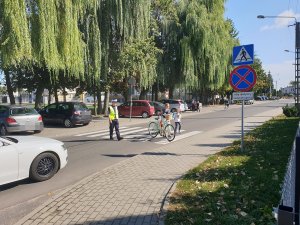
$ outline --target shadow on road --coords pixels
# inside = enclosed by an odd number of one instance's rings
[[[14,188],[21,185],[25,185],[35,183],[28,178],[23,180],[22,180],[7,184],[1,185],[0,186],[0,192],[3,191]]]

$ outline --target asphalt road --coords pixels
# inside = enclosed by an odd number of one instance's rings
[[[78,128],[69,135],[63,134],[55,138],[64,142],[68,149],[69,155],[69,161],[67,167],[62,170],[51,179],[47,181],[39,183],[33,183],[29,180],[26,180],[7,185],[0,186],[0,224],[10,225],[14,223],[24,216],[34,208],[42,203],[60,190],[80,180],[85,177],[135,155],[150,152],[164,144],[166,149],[176,148],[176,142],[167,143],[162,137],[158,137],[150,141],[146,134],[147,122],[143,124],[138,124],[127,126],[123,131],[123,135],[126,139],[120,142],[116,141],[110,141],[104,135],[108,135],[107,131],[103,132],[102,136],[90,137],[96,134],[91,133],[88,128],[82,129]],[[185,113],[183,117],[182,128],[182,139],[177,141],[187,142],[189,135],[198,135],[201,139],[201,135],[206,132],[232,123],[241,119],[241,107],[235,106],[225,110],[219,108],[215,110],[213,108],[210,113],[203,114],[201,113]],[[245,117],[251,117],[265,111],[271,110],[286,105],[291,100],[281,100],[279,101],[273,101],[261,102],[251,105],[245,107]],[[61,133],[61,127],[53,128],[57,133]]]

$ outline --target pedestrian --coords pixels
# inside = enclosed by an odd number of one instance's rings
[[[198,100],[196,104],[197,104],[197,112],[200,112],[201,108],[200,106],[200,102]]]
[[[169,124],[171,119],[170,116],[171,118],[170,113],[171,115],[170,104],[169,103],[165,103],[165,107],[163,111],[163,115]]]
[[[228,109],[229,107],[229,100],[226,98],[224,99],[225,109]]]
[[[176,109],[175,113],[174,114],[175,129],[175,133],[179,133],[180,135],[181,127],[181,113],[180,109]]]
[[[196,106],[195,101],[193,98],[191,105],[192,103],[192,111],[195,111]]]
[[[116,105],[117,99],[114,99],[110,102],[113,104],[109,107],[108,111],[109,115],[109,122],[110,136],[110,140],[113,140],[113,132],[115,128],[116,135],[119,142],[121,140],[124,138],[120,136],[119,127],[119,118],[118,109]]]

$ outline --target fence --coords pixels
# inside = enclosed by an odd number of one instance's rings
[[[299,219],[300,207],[300,127],[299,125],[296,135],[287,167],[287,171],[286,172],[282,189],[282,194],[280,204],[278,208],[278,225],[300,225],[300,217]]]

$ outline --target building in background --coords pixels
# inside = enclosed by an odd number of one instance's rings
[[[282,95],[294,95],[295,93],[295,87],[293,86],[288,86],[286,87],[280,89],[280,90],[282,93]]]

